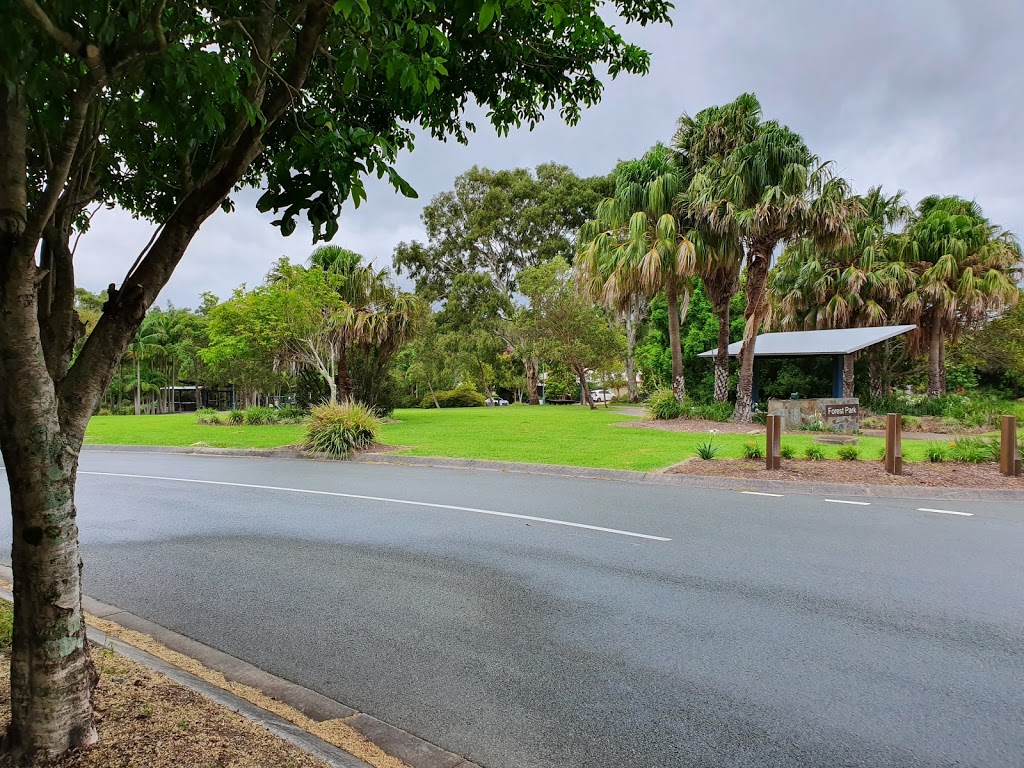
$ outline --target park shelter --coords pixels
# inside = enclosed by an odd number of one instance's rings
[[[757,364],[760,359],[786,357],[812,357],[829,356],[833,358],[832,397],[840,399],[843,395],[843,374],[845,357],[891,338],[905,334],[916,329],[916,325],[896,325],[891,326],[784,332],[761,334],[757,336],[754,354],[754,385],[753,398],[756,403],[758,396]],[[743,343],[739,341],[729,345],[728,354],[732,357],[739,356]],[[714,358],[717,353],[717,348],[700,353],[699,357]]]

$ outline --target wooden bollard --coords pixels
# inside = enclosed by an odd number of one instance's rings
[[[1006,476],[1018,476],[1021,472],[1021,462],[1017,440],[1017,420],[1015,416],[1009,415],[1003,415],[1001,421],[1000,472]]]
[[[781,416],[768,414],[766,418],[766,470],[778,470],[781,466]]]
[[[895,413],[889,413],[886,418],[885,469],[888,474],[897,475],[902,475],[902,423],[901,414]]]

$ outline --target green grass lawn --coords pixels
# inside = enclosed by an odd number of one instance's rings
[[[696,446],[710,439],[722,447],[719,458],[740,458],[744,444],[752,439],[764,443],[763,436],[668,432],[656,430],[620,428],[612,425],[635,418],[601,408],[595,411],[575,406],[480,408],[432,410],[406,409],[395,411],[396,423],[385,425],[380,436],[382,443],[406,447],[405,455],[516,461],[643,471],[665,467],[696,455]],[[93,417],[87,432],[87,443],[184,446],[200,443],[215,447],[264,448],[298,444],[302,437],[302,425],[260,426],[197,426],[194,415],[186,415]],[[882,438],[859,437],[860,459],[878,459],[885,442]],[[792,445],[799,457],[813,441],[814,433],[784,435],[783,444]],[[904,456],[907,462],[924,459],[925,442],[904,440]],[[837,446],[821,445],[827,458],[836,458]]]
[[[169,415],[115,416],[94,416],[89,423],[86,434],[86,444],[172,446],[188,446],[200,443],[213,447],[230,448],[270,448],[298,444],[303,440],[303,425],[228,426],[214,425],[197,425],[195,414],[174,414]]]

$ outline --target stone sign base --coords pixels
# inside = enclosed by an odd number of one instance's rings
[[[814,399],[769,399],[768,404],[768,413],[782,416],[782,430],[796,430],[818,421],[826,428],[846,432],[860,429],[859,398],[816,398]]]

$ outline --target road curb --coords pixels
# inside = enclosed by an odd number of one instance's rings
[[[249,686],[319,722],[335,719],[341,720],[389,755],[403,761],[412,768],[481,768],[463,756],[448,751],[411,733],[340,703],[317,692],[272,674],[249,663],[127,611],[83,595],[82,601],[83,611],[96,617],[148,636],[165,647],[197,661],[207,668],[220,673],[229,681]],[[98,629],[90,626],[86,628],[90,641],[113,650],[234,711],[300,748],[322,759],[334,768],[373,768],[369,763],[317,737],[278,715]],[[9,566],[0,565],[0,577],[11,583],[14,575]],[[0,586],[0,597],[13,601],[11,593]]]
[[[528,463],[467,459],[451,459],[439,457],[422,457],[367,453],[350,459],[352,463],[419,466],[449,469],[465,469],[522,474],[545,475],[717,490],[757,490],[780,493],[813,495],[828,494],[882,498],[900,498],[1005,502],[1020,500],[1020,491],[1010,489],[937,488],[926,486],[889,486],[865,484],[828,483],[669,474],[664,470],[645,472],[625,470],[612,470]]]
[[[1020,491],[1009,489],[938,488],[926,486],[896,486],[861,484],[829,483],[670,474],[668,468],[646,472],[627,470],[616,470],[533,463],[439,457],[424,457],[368,452],[359,454],[345,461],[355,464],[378,464],[486,471],[565,477],[719,490],[746,490],[809,495],[832,494],[881,498],[957,501],[1008,502],[1019,501]],[[314,460],[336,460],[295,450],[117,445],[84,445],[89,452],[156,453],[206,456],[251,457]]]

